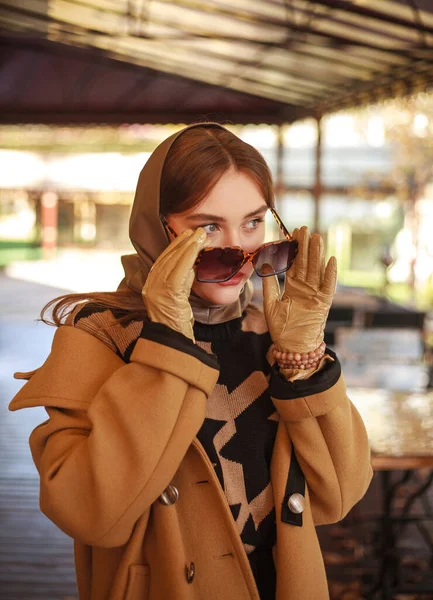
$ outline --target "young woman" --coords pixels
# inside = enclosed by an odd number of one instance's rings
[[[339,521],[364,494],[371,479],[369,449],[363,422],[347,397],[338,358],[323,345],[325,324],[335,289],[336,265],[332,257],[325,268],[322,239],[303,227],[290,236],[273,209],[272,181],[267,165],[256,150],[216,123],[192,125],[165,140],[154,152],[140,174],[130,222],[130,236],[137,253],[123,258],[125,277],[116,293],[73,295],[54,300],[53,320],[57,328],[50,354],[43,366],[31,373],[15,375],[29,380],[11,403],[10,410],[43,405],[50,417],[31,434],[30,447],[41,478],[40,499],[42,511],[75,541],[76,567],[80,600],[325,600],[328,596],[326,577],[314,525]],[[264,217],[270,209],[281,227],[283,239],[264,246]],[[264,314],[250,303],[253,267],[263,279]],[[281,296],[277,275],[286,271],[285,286]]]

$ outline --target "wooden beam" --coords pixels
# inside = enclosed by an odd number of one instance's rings
[[[263,26],[280,27],[286,29],[293,28],[294,31],[304,34],[307,33],[312,33],[330,42],[335,45],[344,46],[358,46],[385,51],[391,51],[400,54],[405,53],[405,49],[401,50],[401,39],[393,48],[366,42],[366,33],[377,37],[378,41],[386,39],[387,31],[377,32],[373,30],[358,34],[351,30],[350,26],[341,26],[341,34],[335,34],[330,31],[326,31],[326,22],[321,21],[321,29],[314,29],[310,23],[306,25],[292,22],[287,19],[283,19],[270,16],[260,13],[255,13],[248,11],[222,5],[214,0],[208,0],[204,3],[200,0],[177,0],[176,4],[201,13],[216,14],[240,21],[258,24]],[[172,0],[157,0],[171,5]],[[300,12],[298,8],[296,12]]]
[[[150,112],[137,110],[133,111],[118,110],[114,112],[97,110],[93,111],[80,110],[76,112],[71,110],[67,111],[51,110],[14,110],[9,107],[0,106],[0,124],[6,125],[17,124],[85,125],[98,124],[103,123],[117,125],[126,123],[161,124],[170,123],[174,124],[183,123],[187,124],[198,121],[213,120],[233,124],[280,124],[289,120],[289,114],[282,114],[277,111],[249,112],[245,110],[235,111],[228,110],[218,111],[210,111],[204,114],[197,111],[184,112],[178,111],[169,112],[163,111],[159,112],[155,111]],[[293,114],[293,120],[297,118]]]
[[[397,13],[393,15],[388,13],[381,12],[373,8],[356,4],[345,0],[314,0],[315,4],[323,5],[334,10],[340,10],[346,12],[355,14],[385,23],[388,23],[416,30],[420,32],[425,32],[433,34],[433,27],[415,21],[409,21],[397,15]],[[380,4],[378,1],[375,6],[380,8]]]

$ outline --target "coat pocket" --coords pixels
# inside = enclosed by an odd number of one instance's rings
[[[125,600],[148,600],[149,594],[150,571],[149,566],[143,565],[129,565],[128,581],[125,598]]]

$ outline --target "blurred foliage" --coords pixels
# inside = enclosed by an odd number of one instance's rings
[[[432,179],[433,173],[433,94],[421,93],[415,96],[398,100],[391,103],[386,103],[386,108],[383,112],[386,138],[395,146],[395,170],[394,175],[396,185],[405,187],[408,194],[417,197],[422,193],[427,183]]]
[[[373,116],[380,120],[383,128],[383,140],[385,144],[390,144],[393,149],[394,167],[389,175],[381,178],[380,185],[393,187],[402,200],[419,196],[428,182],[432,179],[433,173],[433,93],[422,92],[412,96],[386,101],[380,104],[360,109],[355,113],[361,122]],[[368,188],[372,185],[368,179],[363,187]],[[372,173],[372,180],[377,180],[378,176]]]
[[[372,145],[386,146],[391,149],[393,165],[388,174],[370,172],[357,190],[357,194],[376,201],[381,195],[387,203],[392,197],[393,207],[392,213],[385,219],[378,219],[374,226],[379,228],[382,248],[392,248],[398,232],[404,228],[411,232],[416,255],[420,244],[420,215],[416,202],[427,195],[426,187],[433,181],[433,93],[421,92],[409,97],[401,97],[363,108],[351,112],[356,118],[357,135]],[[387,293],[393,299],[404,303],[409,302],[422,306],[433,306],[433,282],[417,281],[415,273],[415,258],[410,265],[410,273],[408,282],[388,286]]]

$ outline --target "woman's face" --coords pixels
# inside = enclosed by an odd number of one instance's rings
[[[188,228],[194,229],[201,226],[206,230],[208,238],[208,246],[216,247],[233,246],[239,246],[250,253],[263,243],[265,234],[264,223],[264,218],[268,207],[263,196],[254,182],[249,176],[231,169],[224,174],[201,203],[197,207],[179,214],[170,215],[166,218],[169,224],[178,235]],[[197,295],[213,304],[220,305],[230,304],[236,300],[253,271],[252,263],[248,262],[231,280],[221,283],[205,283],[194,281],[192,288]]]

